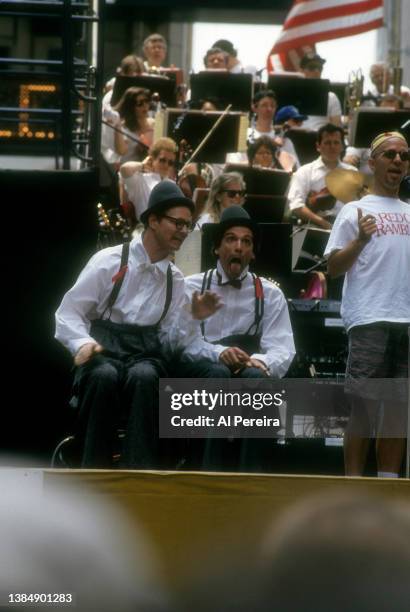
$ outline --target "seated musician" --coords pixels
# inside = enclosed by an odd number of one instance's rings
[[[344,148],[344,134],[342,128],[329,123],[319,129],[317,136],[316,148],[319,154],[318,158],[312,162],[301,166],[292,177],[288,197],[290,211],[304,222],[313,224],[323,229],[330,229],[334,220],[343,204],[331,195],[326,187],[325,178],[330,171],[336,168],[355,170],[354,167],[339,161]]]
[[[132,226],[139,220],[142,214],[146,210],[151,191],[160,181],[166,178],[175,179],[175,169],[177,149],[177,145],[172,139],[164,137],[157,140],[150,149],[149,154],[143,161],[133,161],[127,162],[120,167],[120,175],[121,181],[125,189],[125,200],[122,204],[125,214]]]
[[[218,258],[216,269],[186,277],[186,287],[190,295],[197,291],[202,293],[207,290],[215,292],[221,297],[223,306],[201,325],[204,339],[210,344],[209,370],[208,375],[212,377],[239,377],[243,378],[282,377],[286,374],[295,353],[293,337],[286,300],[281,290],[274,284],[249,272],[249,264],[254,259],[257,250],[258,234],[257,226],[242,207],[236,205],[226,208],[222,213],[214,243],[214,250]],[[186,376],[204,376],[204,363],[200,360],[193,362],[187,358],[188,362],[184,372]]]
[[[248,145],[247,154],[250,166],[256,166],[264,168],[276,169],[283,170],[288,168],[292,169],[295,162],[291,155],[290,155],[276,146],[273,140],[267,136],[262,136]]]
[[[144,41],[143,46],[143,54],[145,58],[144,67],[146,72],[154,72],[159,70],[164,64],[167,54],[167,43],[164,37],[157,33],[149,35]]]
[[[229,57],[227,53],[218,47],[213,47],[208,49],[203,59],[205,68],[208,70],[210,69],[217,70],[228,70],[228,61]]]
[[[337,125],[341,125],[342,111],[341,104],[335,92],[329,91],[328,96],[327,113],[323,116],[318,116],[310,115],[304,123],[305,128],[313,130],[317,130],[328,123],[331,123]],[[317,53],[311,52],[304,55],[300,62],[300,69],[306,78],[321,78],[324,64],[327,63],[325,59],[320,57]]]
[[[246,186],[244,180],[241,174],[233,172],[231,173],[222,173],[212,181],[208,198],[205,207],[205,211],[198,219],[196,227],[200,229],[204,223],[219,223],[222,212],[227,208],[233,205],[241,205],[245,202]]]

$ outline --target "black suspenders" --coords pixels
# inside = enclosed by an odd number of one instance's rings
[[[124,242],[122,247],[120,267],[117,273],[111,278],[114,284],[105,309],[101,316],[101,320],[108,309],[110,309],[110,314],[108,318],[110,320],[112,308],[118,296],[124,280],[128,267],[129,250],[130,244],[129,242]],[[172,292],[173,284],[171,263],[169,264],[167,270],[167,277],[166,296],[164,308],[160,318],[156,324],[159,325],[165,317],[169,309],[172,299]]]
[[[254,283],[255,297],[255,318],[246,333],[247,334],[251,333],[252,328],[254,328],[254,335],[257,334],[260,323],[262,320],[264,312],[264,295],[262,282],[259,277],[252,273]],[[215,270],[211,269],[204,273],[201,290],[201,294],[211,289],[212,277]],[[205,325],[203,320],[200,325],[203,337],[205,338]]]

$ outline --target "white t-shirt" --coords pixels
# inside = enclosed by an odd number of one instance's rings
[[[346,274],[344,282],[341,313],[347,331],[354,326],[383,321],[410,323],[410,205],[398,199],[373,195],[369,195],[359,200],[345,205],[336,219],[324,255],[329,256],[333,251],[342,249],[358,236],[358,208],[362,209],[363,215],[372,214],[376,219],[377,231],[366,245],[353,265]]]
[[[143,173],[136,171],[133,175],[127,178],[121,177],[121,181],[124,185],[125,189],[128,194],[129,200],[133,203],[137,219],[139,219],[141,215],[147,208],[150,194],[155,185],[161,181],[161,176],[157,173]]]

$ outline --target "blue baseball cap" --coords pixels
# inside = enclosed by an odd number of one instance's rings
[[[275,116],[275,123],[280,124],[285,122],[289,119],[293,119],[301,121],[305,121],[308,117],[306,115],[302,115],[296,107],[292,105],[288,105],[280,108],[277,112]]]

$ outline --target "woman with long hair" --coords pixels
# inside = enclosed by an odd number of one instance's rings
[[[198,229],[205,223],[218,223],[222,212],[226,208],[232,205],[243,205],[246,192],[246,187],[242,174],[235,172],[229,173],[222,173],[212,181],[208,198],[205,207],[205,211],[200,217],[197,222]]]
[[[124,93],[120,100],[113,108],[119,115],[119,119],[114,127],[114,142],[115,152],[121,156],[121,163],[131,160],[140,161],[146,157],[149,149],[153,142],[153,136],[155,120],[148,116],[151,99],[151,94],[149,90],[138,87],[130,87]],[[139,142],[134,142],[136,138]]]

